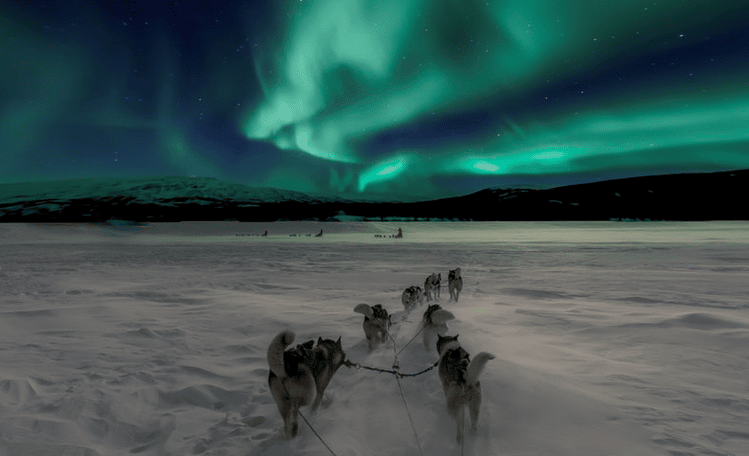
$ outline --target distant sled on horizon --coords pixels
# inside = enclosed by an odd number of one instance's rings
[[[234,236],[253,236],[258,237],[256,236],[264,237],[268,235],[268,230],[266,230],[261,234],[260,235],[254,234],[249,234],[251,235],[245,234],[237,234]]]
[[[403,238],[402,228],[398,228],[398,230],[397,234],[393,235],[388,235],[390,236],[385,235],[375,234],[374,237],[379,238]]]

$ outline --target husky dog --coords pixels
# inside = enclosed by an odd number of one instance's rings
[[[426,278],[424,285],[424,293],[427,301],[431,301],[433,292],[436,300],[440,295],[441,273],[437,274],[432,273],[431,275]]]
[[[388,331],[391,326],[391,315],[388,314],[387,310],[383,308],[381,304],[371,306],[362,303],[355,307],[354,311],[358,313],[364,314],[363,328],[367,341],[370,352],[373,348],[374,343],[379,342],[385,342],[388,334]]]
[[[435,305],[429,305],[427,310],[425,311],[422,322],[423,328],[423,340],[425,348],[429,350],[429,346],[435,335],[442,335],[446,334],[448,327],[446,322],[455,318],[451,312],[444,310],[438,305],[434,304]]]
[[[419,304],[423,301],[423,295],[421,287],[416,286],[412,286],[405,289],[402,295],[402,302],[404,306],[407,311]]]
[[[461,275],[461,268],[457,268],[449,271],[448,278],[448,287],[450,295],[450,300],[454,299],[457,303],[459,294],[462,290],[463,285],[463,281]]]
[[[294,342],[295,334],[289,330],[278,333],[269,346],[267,356],[269,367],[268,383],[274,400],[284,421],[284,430],[287,438],[296,436],[298,432],[298,407],[311,404],[311,409],[314,413],[322,401],[323,394],[334,374],[344,363],[346,355],[342,348],[340,336],[337,341],[319,338],[316,345],[313,349],[313,339],[285,352],[285,349]]]
[[[471,419],[471,433],[475,432],[482,398],[480,384],[478,377],[484,368],[487,361],[495,358],[495,356],[486,352],[481,352],[471,361],[470,356],[460,345],[457,340],[458,335],[444,337],[439,334],[436,346],[440,355],[438,369],[439,375],[447,401],[447,408],[450,415],[456,420],[457,426],[456,442],[461,443],[463,439],[463,432],[465,421],[465,406],[468,406]]]

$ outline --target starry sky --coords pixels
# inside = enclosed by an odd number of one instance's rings
[[[745,1],[701,0],[384,0],[132,1],[12,0],[0,3],[0,183],[79,177],[198,176],[304,192],[384,200],[413,200],[459,195],[490,187],[542,188],[630,176],[749,168],[749,9]]]

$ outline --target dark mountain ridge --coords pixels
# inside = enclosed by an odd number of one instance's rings
[[[127,220],[141,222],[210,221],[230,220],[247,221],[307,220],[435,220],[514,221],[573,220],[671,220],[691,221],[714,220],[749,220],[749,169],[708,173],[691,173],[635,177],[537,190],[523,189],[488,189],[464,196],[417,202],[379,202],[357,201],[339,198],[314,198],[302,193],[275,189],[251,187],[208,178],[170,177],[110,179],[77,179],[0,185],[0,222],[103,222],[111,220]]]

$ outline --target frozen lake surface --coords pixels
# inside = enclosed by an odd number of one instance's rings
[[[749,446],[749,222],[672,223],[342,223],[282,222],[274,223],[185,223],[136,226],[0,224],[0,456],[185,455],[325,455],[330,453],[301,420],[299,437],[282,439],[282,421],[268,390],[266,352],[270,340],[282,329],[294,330],[299,341],[340,336],[349,360],[389,369],[394,361],[392,342],[368,352],[356,304],[381,304],[396,316],[391,331],[399,350],[417,333],[426,304],[405,315],[400,299],[403,290],[440,271],[445,285],[448,270],[460,266],[465,283],[459,303],[449,302],[445,287],[439,303],[457,317],[448,324],[469,354],[487,351],[496,355],[481,376],[484,397],[477,434],[466,434],[465,455],[672,455],[748,455]],[[436,370],[401,381],[416,432],[412,429],[393,375],[342,367],[328,386],[322,406],[313,416],[305,406],[302,411],[337,456],[418,456],[417,438],[424,455],[457,455],[461,453]],[[402,372],[418,372],[438,360],[435,348],[425,349],[419,337],[398,356]],[[403,227],[403,240],[376,236],[390,236]]]

